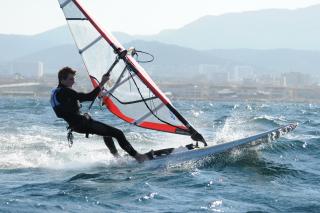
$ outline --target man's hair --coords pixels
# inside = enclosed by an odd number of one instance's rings
[[[69,67],[66,67],[62,68],[60,71],[59,69],[58,76],[59,83],[61,83],[61,79],[62,80],[68,79],[67,78],[69,74],[75,75],[76,73],[76,71]]]

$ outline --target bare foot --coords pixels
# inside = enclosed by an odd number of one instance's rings
[[[120,157],[119,153],[117,151],[116,153],[112,153],[113,157],[118,158]]]
[[[137,153],[134,157],[139,163],[141,163],[149,159],[147,155],[145,154],[141,154]]]
[[[154,159],[154,150],[151,150],[148,152],[144,154],[147,155],[149,161],[150,160]]]

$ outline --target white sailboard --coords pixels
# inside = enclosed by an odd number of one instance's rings
[[[188,145],[184,147],[164,149],[160,150],[155,150],[153,156],[153,161],[179,162],[201,159],[205,157],[228,152],[237,149],[249,148],[254,147],[263,143],[268,143],[275,140],[284,135],[294,130],[297,126],[297,124],[290,124],[283,126],[265,132],[248,137],[229,142],[224,143],[211,146],[203,147],[196,147],[192,144]]]

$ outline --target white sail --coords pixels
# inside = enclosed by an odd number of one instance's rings
[[[123,47],[111,34],[99,26],[82,6],[79,0],[58,0],[63,11],[76,44],[82,57],[94,87],[98,85],[98,81],[110,68],[115,63],[114,67],[110,73],[110,81],[105,85],[106,94],[103,98],[106,107],[114,114],[125,121],[141,127],[167,132],[181,134],[201,136],[199,140],[203,139],[201,135],[193,128],[173,106],[171,102],[152,80],[142,67],[138,63]]]

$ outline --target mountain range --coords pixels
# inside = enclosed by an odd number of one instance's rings
[[[311,7],[293,10],[274,9],[237,13],[233,13],[217,16],[206,16],[178,29],[165,30],[155,35],[144,36],[140,35],[131,35],[119,32],[113,33],[116,38],[127,47],[134,46],[138,49],[152,53],[155,57],[155,61],[144,66],[155,75],[176,74],[191,73],[198,69],[200,64],[208,64],[215,65],[225,71],[236,65],[252,66],[256,72],[271,73],[277,73],[295,71],[317,75],[319,69],[320,45],[318,41],[320,34],[320,4]],[[59,67],[67,65],[76,66],[82,63],[67,26],[62,26],[33,36],[13,35],[0,35],[0,64],[15,61],[44,61],[46,72],[55,72]]]
[[[141,37],[141,38],[169,43],[197,49],[235,49],[239,48],[260,49],[267,49],[286,48],[293,49],[320,50],[320,44],[319,40],[320,30],[320,5],[316,5],[310,7],[292,10],[282,9],[271,9],[256,11],[237,13],[233,13],[217,16],[205,16],[179,29],[161,31],[158,35]]]

